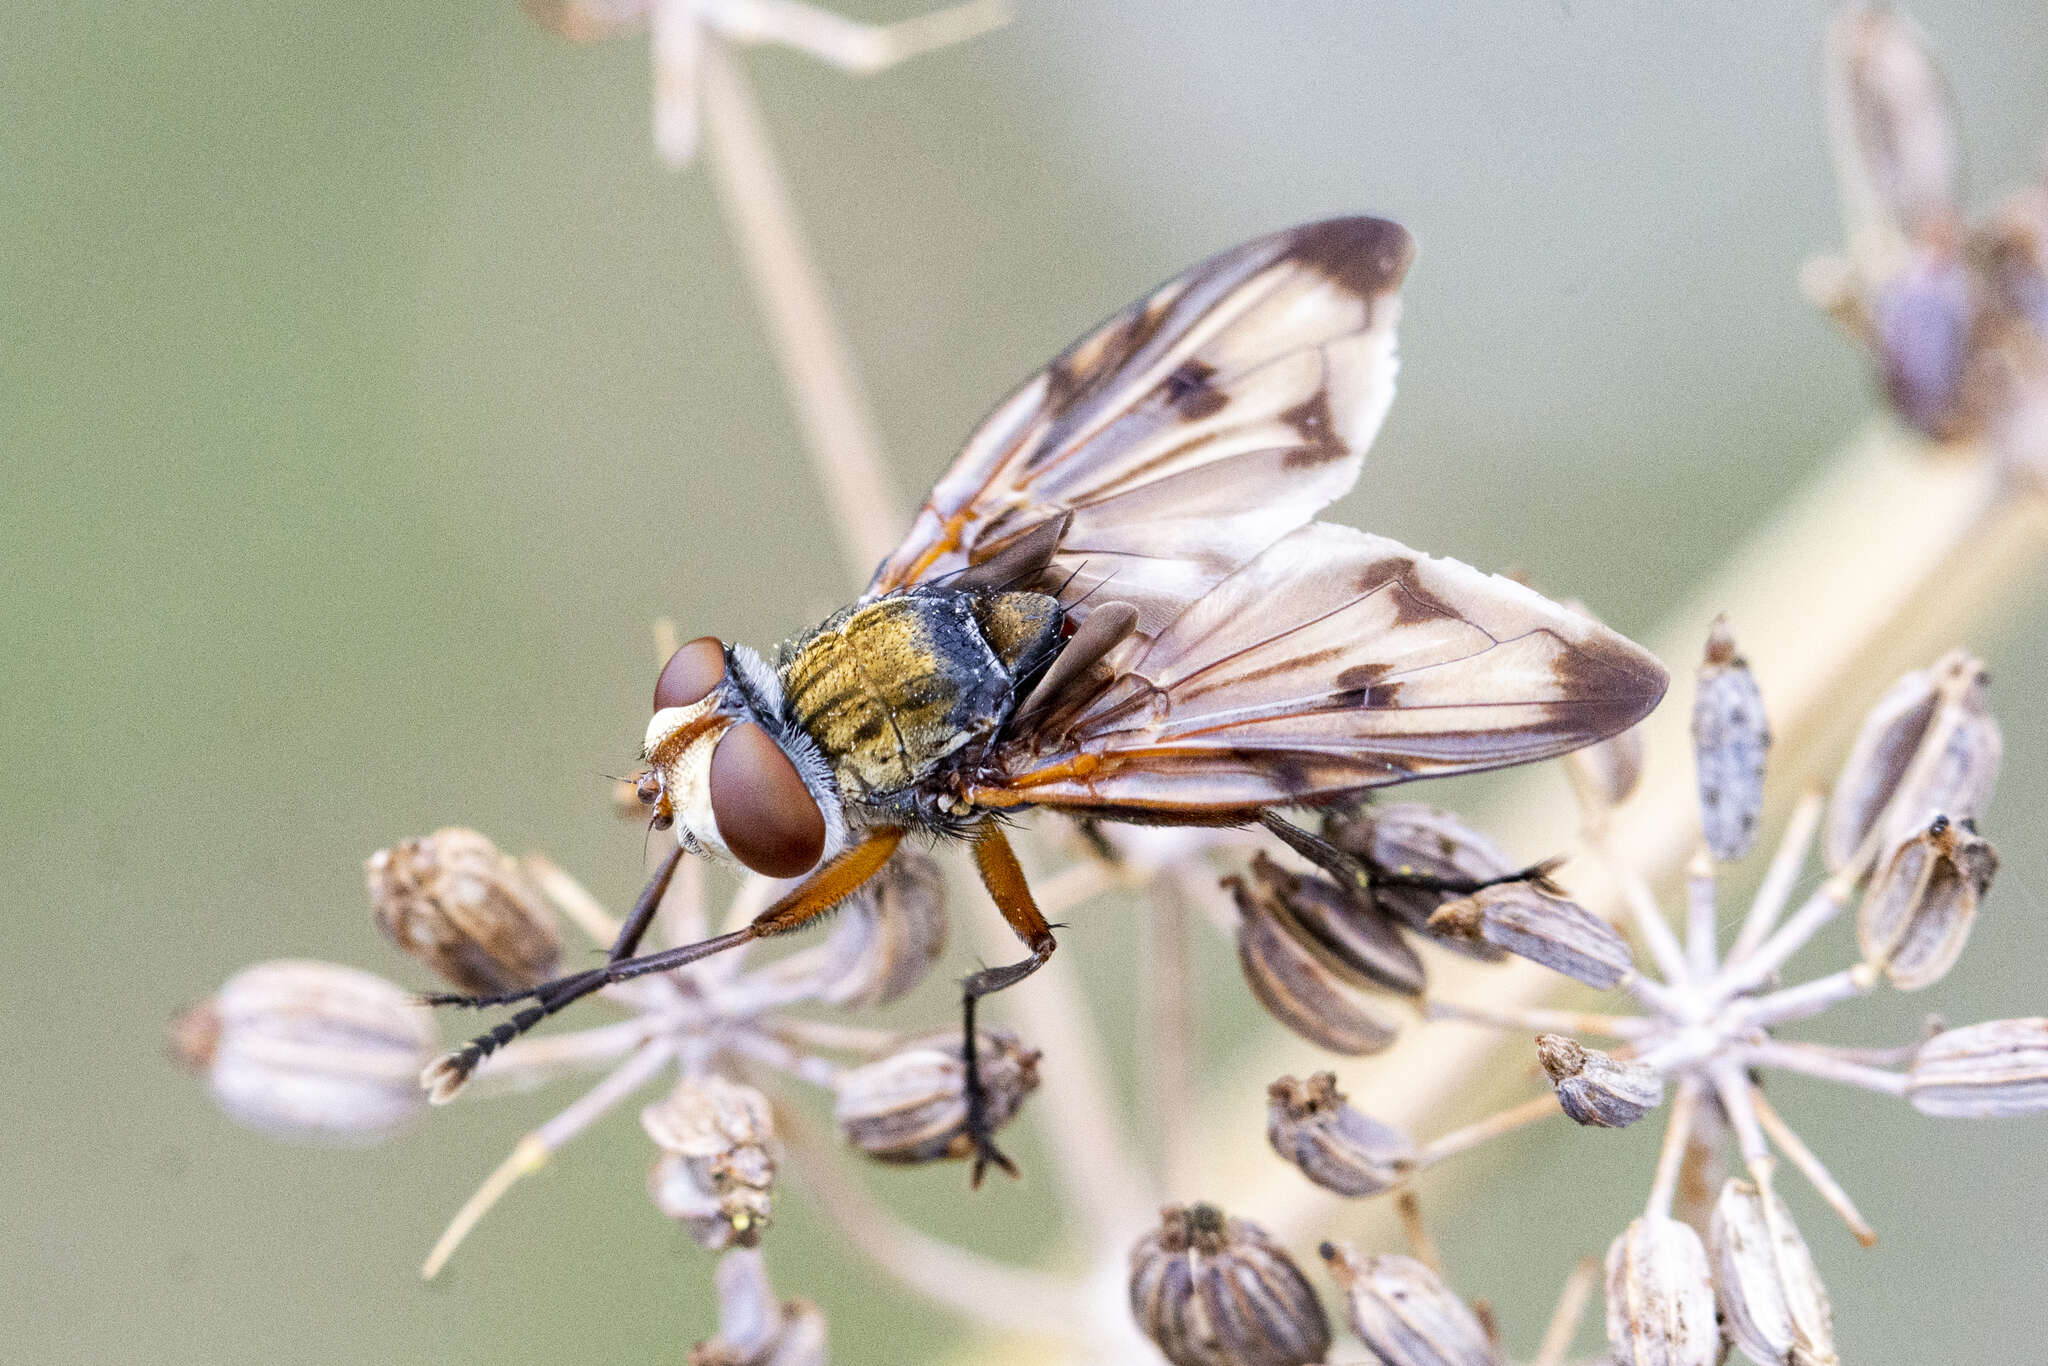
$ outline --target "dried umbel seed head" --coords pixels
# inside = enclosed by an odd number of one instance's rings
[[[886,867],[840,910],[820,980],[826,984],[819,997],[836,1005],[877,1006],[897,1000],[917,986],[944,952],[949,928],[943,874],[936,859],[920,851],[899,850]]]
[[[207,1074],[216,1101],[235,1120],[278,1137],[350,1144],[377,1142],[420,1114],[427,1105],[416,1078],[437,1047],[430,1014],[411,994],[376,976],[352,968],[310,961],[278,961],[252,966],[229,980],[217,996],[182,1015],[174,1027],[173,1044],[184,1063]]]
[[[684,1079],[669,1097],[642,1110],[642,1124],[651,1139],[664,1151],[650,1178],[650,1192],[662,1211],[686,1224],[697,1242],[712,1249],[755,1245],[770,1221],[772,1189],[777,1169],[772,1111],[766,1096],[754,1088],[713,1076]]]
[[[688,1366],[827,1366],[826,1322],[817,1306],[801,1300],[781,1302],[775,1298],[760,1252],[751,1249],[730,1252],[720,1260],[714,1276],[720,1332],[714,1339],[696,1344],[688,1358]]]
[[[1714,1366],[1719,1356],[1720,1337],[1705,1251],[1694,1229],[1673,1219],[1648,1216],[1634,1220],[1610,1247],[1606,1260],[1605,1298],[1608,1339],[1614,1366]]]
[[[974,1148],[966,1130],[965,1073],[961,1035],[943,1032],[909,1041],[881,1060],[842,1073],[835,1084],[837,1122],[847,1141],[878,1160],[906,1164],[967,1157]],[[978,1031],[977,1063],[987,1095],[989,1124],[995,1129],[1007,1123],[1038,1084],[1038,1051],[1024,1048],[1012,1032],[993,1028]]]
[[[1345,1196],[1362,1197],[1379,1194],[1395,1185],[1411,1167],[1417,1154],[1409,1136],[1348,1106],[1332,1072],[1318,1072],[1303,1082],[1287,1076],[1270,1085],[1267,1136],[1274,1151],[1321,1187]]]
[[[1924,830],[1937,815],[1958,823],[1976,823],[1982,816],[1995,786],[2002,758],[2002,736],[1986,697],[1987,675],[1981,661],[1957,649],[1928,669],[1906,674],[1881,698],[1866,718],[1831,797],[1822,847],[1831,872],[1848,868],[1867,839],[1875,840],[1879,857]]]
[[[1365,806],[1349,814],[1332,815],[1324,823],[1325,838],[1364,862],[1376,879],[1373,895],[1376,906],[1413,928],[1426,931],[1431,912],[1463,893],[1400,884],[1403,878],[1475,885],[1510,876],[1520,870],[1494,843],[1452,814],[1416,802]],[[1445,945],[1485,961],[1499,961],[1504,952],[1482,941],[1451,939]]]
[[[1501,1358],[1482,1321],[1429,1267],[1412,1257],[1397,1255],[1361,1257],[1351,1245],[1324,1243],[1320,1252],[1346,1296],[1349,1320],[1364,1344],[1384,1366],[1496,1366]]]
[[[1906,1095],[1914,1107],[1926,1114],[1945,1117],[1996,1118],[2048,1113],[2048,1020],[2039,1017],[1986,1022],[1942,1032],[1919,1047],[1909,1071]]]
[[[1175,1366],[1305,1366],[1323,1361],[1331,1343],[1328,1321],[1314,1291],[1291,1258],[1255,1224],[1226,1216],[1214,1206],[1165,1207],[1160,1228],[1140,1241],[1131,1254],[1130,1305],[1138,1324]]]
[[[1588,1049],[1568,1037],[1544,1033],[1536,1038],[1538,1060],[1555,1086],[1561,1108],[1577,1123],[1591,1127],[1619,1128],[1629,1126],[1663,1103],[1664,1083],[1653,1069],[1631,1060],[1617,1060],[1601,1050]]]
[[[1847,6],[1831,24],[1826,45],[1831,116],[1856,152],[1855,169],[1863,183],[1852,188],[1857,195],[1870,197],[1891,227],[1921,238],[1952,234],[1960,181],[1960,155],[1950,94],[1916,25],[1886,7]]]
[[[1877,872],[1858,910],[1858,942],[1867,962],[1882,967],[1893,986],[1903,990],[1918,990],[1939,981],[1956,962],[1968,938],[1979,904],[1996,871],[1999,862],[1992,847],[1972,831],[1938,816],[1927,829],[1899,846]]]
[[[1573,902],[1545,892],[1528,882],[1516,882],[1486,887],[1471,896],[1447,903],[1430,916],[1429,929],[1444,938],[1477,941],[1533,961],[1549,969],[1599,989],[1614,987],[1633,966],[1629,945],[1609,923]]]
[[[515,863],[475,830],[450,828],[376,852],[366,862],[366,880],[378,924],[395,943],[462,991],[493,994],[530,987],[555,976],[562,945],[541,894]]]
[[[1811,1256],[1787,1208],[1774,1192],[1744,1181],[1731,1180],[1723,1187],[1712,1216],[1709,1237],[1716,1293],[1730,1341],[1754,1362],[1802,1366],[1833,1366],[1839,1359],[1834,1350],[1830,1304]]]
[[[1350,973],[1338,970],[1327,953],[1314,946],[1293,920],[1266,898],[1249,889],[1241,878],[1224,878],[1239,908],[1238,947],[1241,968],[1253,994],[1274,1018],[1298,1035],[1334,1052],[1351,1056],[1374,1052],[1388,1047],[1397,1036],[1397,1028],[1361,1002]]]
[[[1388,916],[1373,905],[1360,900],[1333,881],[1318,875],[1296,876],[1261,851],[1252,862],[1253,884],[1263,903],[1294,932],[1294,936],[1314,952],[1318,952],[1339,975],[1361,988],[1378,988],[1412,996],[1420,995],[1426,985],[1426,973],[1420,960]]]
[[[1724,619],[1716,619],[1709,634],[1691,719],[1700,814],[1707,844],[1714,857],[1724,863],[1747,855],[1755,841],[1762,806],[1766,758],[1771,739],[1759,688],[1745,661],[1738,655]]]

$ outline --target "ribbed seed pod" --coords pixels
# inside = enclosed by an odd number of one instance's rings
[[[1397,1036],[1397,1027],[1365,1006],[1358,998],[1357,988],[1333,966],[1328,954],[1313,947],[1292,921],[1266,899],[1247,888],[1241,878],[1224,878],[1239,908],[1238,946],[1240,965],[1253,994],[1275,1019],[1302,1037],[1336,1053],[1354,1055],[1376,1052],[1389,1046]]]
[[[719,1332],[715,1338],[695,1345],[688,1357],[688,1366],[828,1366],[826,1319],[816,1305],[800,1300],[778,1302],[770,1285],[760,1252],[749,1249],[728,1252],[719,1262],[714,1278],[718,1304]]]
[[[1130,1304],[1139,1326],[1175,1366],[1304,1366],[1322,1362],[1331,1345],[1328,1322],[1317,1296],[1292,1259],[1255,1224],[1228,1217],[1213,1205],[1197,1205],[1162,1209],[1161,1227],[1140,1241],[1131,1254]]]
[[[1374,905],[1364,902],[1328,878],[1316,875],[1296,876],[1262,852],[1255,855],[1250,869],[1263,902],[1292,929],[1304,945],[1320,953],[1338,974],[1363,989],[1384,989],[1411,996],[1420,995],[1426,986],[1426,973],[1418,956],[1402,937],[1392,920]]]
[[[1314,1073],[1304,1082],[1285,1076],[1269,1086],[1267,1137],[1275,1153],[1301,1170],[1313,1183],[1344,1196],[1361,1197],[1379,1194],[1399,1182],[1415,1160],[1415,1147],[1407,1135],[1350,1107],[1337,1087],[1333,1072]]]
[[[777,1169],[772,1111],[767,1097],[754,1088],[713,1076],[684,1079],[670,1096],[642,1110],[642,1124],[651,1139],[664,1151],[650,1178],[650,1193],[663,1212],[685,1224],[697,1242],[710,1249],[755,1246],[771,1220],[772,1189]]]
[[[1578,1124],[1593,1127],[1620,1128],[1634,1123],[1664,1101],[1664,1083],[1654,1070],[1632,1060],[1617,1060],[1601,1050],[1589,1049],[1567,1037],[1545,1033],[1536,1038],[1538,1060],[1553,1083],[1562,1109]]]
[[[1500,1355],[1479,1317],[1429,1267],[1412,1257],[1397,1255],[1361,1257],[1351,1245],[1324,1243],[1320,1251],[1346,1297],[1349,1320],[1355,1332],[1383,1366],[1497,1366]]]
[[[1867,836],[1876,829],[1880,862],[1896,845],[1923,831],[1936,816],[1946,816],[1953,822],[1975,824],[1982,816],[1995,787],[2002,759],[2002,733],[1988,706],[1985,671],[1981,661],[1957,649],[1929,668],[1904,675],[1876,704],[1866,718],[1831,796],[1821,845],[1830,871],[1846,868]]]
[[[375,852],[366,862],[366,881],[378,924],[395,943],[459,989],[478,994],[493,994],[531,987],[555,975],[561,953],[560,937],[542,896],[516,863],[475,830],[449,828]]]
[[[897,1000],[915,988],[944,953],[949,929],[943,873],[936,859],[921,851],[900,849],[884,868],[839,910],[821,980],[825,984],[819,998],[834,1004],[853,1006],[879,1006]]]
[[[1605,1294],[1608,1340],[1615,1366],[1715,1366],[1721,1344],[1705,1250],[1694,1229],[1673,1219],[1647,1216],[1634,1220],[1607,1253]]]
[[[1467,897],[1446,903],[1429,917],[1429,930],[1446,939],[1480,942],[1527,959],[1573,979],[1603,990],[1615,986],[1634,964],[1628,943],[1609,923],[1567,899],[1548,894],[1527,881],[1488,886]]]
[[[1692,734],[1700,814],[1707,844],[1716,861],[1729,862],[1742,858],[1754,845],[1762,807],[1766,758],[1771,739],[1760,690],[1745,661],[1738,655],[1724,618],[1714,620],[1697,680],[1697,691],[1692,716]]]
[[[1334,844],[1362,860],[1375,878],[1373,896],[1376,907],[1415,929],[1427,932],[1429,916],[1440,906],[1465,894],[1460,891],[1398,885],[1401,878],[1433,879],[1448,883],[1474,885],[1509,876],[1521,870],[1494,843],[1452,814],[1418,803],[1394,803],[1385,805],[1367,804],[1350,813],[1327,817],[1323,834]],[[1452,938],[1439,941],[1467,956],[1498,962],[1505,952],[1483,941]]]
[[[1913,236],[1943,235],[1956,217],[1961,160],[1949,87],[1931,59],[1919,28],[1887,7],[1855,6],[1846,8],[1830,25],[1827,42],[1828,85],[1832,114],[1856,150],[1857,194],[1872,196],[1894,229]]]
[[[1943,817],[1937,817],[1925,831],[1899,845],[1868,887],[1858,912],[1858,940],[1866,961],[1881,966],[1894,987],[1917,991],[1940,980],[1954,964],[1966,943],[1980,902],[1996,871],[1999,861],[1990,843]]]
[[[910,1164],[967,1157],[973,1148],[966,1130],[965,1073],[961,1035],[948,1031],[908,1041],[882,1060],[843,1072],[835,1083],[837,1123],[848,1142],[881,1161]],[[988,1119],[992,1130],[1007,1123],[1038,1084],[1037,1065],[1040,1053],[1023,1047],[1013,1032],[992,1028],[978,1031],[977,1061],[988,1099]]]
[[[216,1101],[235,1120],[278,1137],[355,1145],[376,1142],[421,1114],[427,1106],[417,1078],[437,1047],[431,1016],[410,993],[365,971],[321,962],[286,960],[251,966],[227,981],[217,996],[185,1013],[174,1026],[173,1045],[184,1063],[207,1074]]]
[[[1987,1022],[1946,1031],[1920,1045],[1909,1071],[1906,1095],[1915,1108],[1927,1114],[1946,1117],[1993,1118],[2048,1113],[2048,1019],[2036,1017]]]
[[[1714,1285],[1727,1336],[1740,1351],[1764,1366],[1832,1366],[1839,1361],[1834,1346],[1830,1305],[1812,1257],[1787,1208],[1777,1196],[1745,1181],[1731,1180],[1724,1185],[1711,1220],[1709,1241],[1714,1269]]]

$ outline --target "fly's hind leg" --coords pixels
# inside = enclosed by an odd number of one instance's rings
[[[1409,887],[1464,896],[1490,886],[1527,881],[1542,883],[1562,860],[1553,858],[1507,874],[1486,879],[1446,878],[1377,868],[1343,850],[1316,834],[1293,824],[1268,807],[1259,813],[1260,824],[1296,852],[1369,901],[1374,887]]]
[[[1051,928],[1035,904],[1016,856],[997,821],[985,819],[973,837],[973,855],[979,874],[1008,925],[1029,950],[1029,957],[1012,964],[978,971],[963,981],[963,1022],[964,1096],[967,1113],[967,1132],[974,1149],[971,1184],[977,1187],[991,1164],[1016,1177],[1016,1165],[993,1143],[987,1091],[980,1072],[976,1028],[978,999],[1017,984],[1044,964],[1057,946]]]

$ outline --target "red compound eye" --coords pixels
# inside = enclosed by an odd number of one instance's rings
[[[709,769],[709,799],[720,836],[737,859],[752,871],[775,877],[794,877],[811,869],[822,854],[827,832],[821,811],[792,762],[765,730],[750,721],[735,723],[718,742]]]
[[[661,671],[655,686],[653,701],[655,711],[701,702],[723,679],[727,668],[722,643],[708,635],[688,642],[678,648]]]

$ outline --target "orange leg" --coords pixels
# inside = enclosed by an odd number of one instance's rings
[[[895,852],[906,831],[885,826],[819,869],[741,929],[688,945],[639,956],[627,956],[650,920],[677,860],[667,859],[642,898],[611,960],[602,967],[559,978],[522,992],[486,997],[443,995],[428,997],[429,1003],[480,1006],[503,1004],[530,998],[537,1002],[442,1059],[435,1069],[435,1095],[444,1100],[462,1085],[488,1055],[568,1005],[613,983],[680,967],[749,942],[794,930],[834,907],[875,875]]]
[[[1057,946],[1051,928],[1035,904],[1019,863],[998,821],[985,819],[974,836],[973,853],[978,872],[1006,922],[1030,951],[1030,956],[1018,962],[977,972],[963,981],[965,1092],[968,1134],[975,1150],[971,1181],[976,1187],[991,1163],[1015,1177],[1016,1165],[993,1144],[987,1112],[987,1094],[980,1075],[975,1018],[979,998],[1016,984],[1045,964]]]

